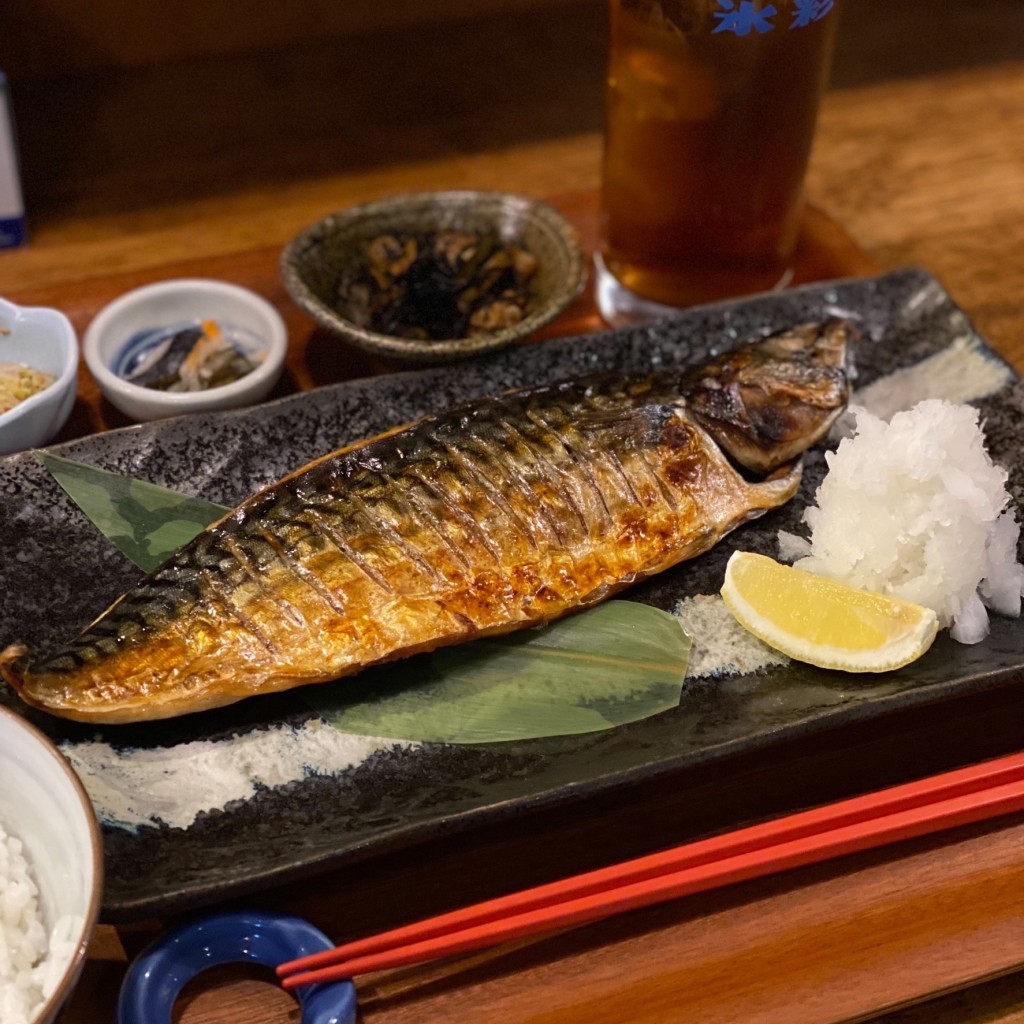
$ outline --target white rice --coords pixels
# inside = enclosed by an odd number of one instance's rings
[[[856,433],[826,455],[829,471],[803,518],[810,529],[809,541],[780,531],[780,555],[800,568],[865,589],[888,594],[932,608],[955,639],[967,644],[980,641],[990,631],[986,607],[1005,615],[1019,616],[1024,588],[1024,568],[1015,560],[1020,527],[1008,506],[1007,473],[986,454],[977,409],[931,398],[893,416],[889,424],[861,408],[855,409]]]
[[[48,934],[39,903],[39,892],[20,839],[8,835],[0,825],[0,986],[0,1023],[5,1024],[30,1024],[59,983],[66,966],[73,956],[76,944],[74,937],[81,928],[80,918],[61,917]]]

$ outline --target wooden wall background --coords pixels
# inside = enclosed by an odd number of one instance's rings
[[[591,0],[335,0],[4,0],[0,21],[0,67],[14,80],[64,73],[139,67],[171,60],[248,53],[272,47],[285,47],[365,32],[488,17],[525,10],[556,9],[581,3],[596,6]]]
[[[249,190],[282,189],[341,174],[372,174],[376,169],[483,153],[492,161],[516,146],[584,136],[601,131],[607,0],[93,0],[0,0],[0,66],[9,76],[19,136],[30,226],[37,240],[59,224],[78,232],[90,218],[103,217],[158,217],[175,203],[221,199]],[[942,3],[933,0],[844,0],[833,77],[834,90],[1016,59],[1024,36],[1024,0]]]

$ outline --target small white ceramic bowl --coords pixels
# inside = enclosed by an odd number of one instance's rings
[[[205,279],[173,279],[138,288],[119,297],[100,311],[85,332],[83,354],[88,367],[105,397],[120,410],[135,420],[152,420],[188,413],[240,407],[257,403],[265,397],[281,375],[287,348],[287,332],[281,316],[269,302],[246,288],[225,282]],[[232,383],[196,392],[167,392],[132,384],[111,369],[130,340],[141,332],[162,327],[171,327],[208,319],[237,327],[261,339],[267,352],[258,368]]]
[[[77,775],[52,743],[42,733],[8,708],[0,705],[0,822],[8,836],[19,838],[39,892],[38,904],[48,933],[62,918],[74,920],[63,944],[63,962],[48,964],[57,983],[34,1019],[32,1024],[52,1024],[79,977],[98,917],[102,895],[103,865],[100,832],[93,807]]]
[[[79,360],[78,340],[74,329],[66,316],[56,310],[42,307],[21,307],[0,298],[0,362],[20,363],[55,376],[54,383],[0,415],[0,456],[46,444],[55,436],[67,420],[75,400]]]

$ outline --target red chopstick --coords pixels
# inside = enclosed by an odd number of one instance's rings
[[[467,952],[538,933],[592,922],[618,913],[729,884],[1024,809],[1024,752],[828,805],[478,904],[280,965],[277,970],[287,988],[362,974]]]

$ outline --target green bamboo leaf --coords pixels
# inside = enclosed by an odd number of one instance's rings
[[[304,698],[334,728],[347,732],[419,741],[475,744],[589,733],[636,721],[667,710],[678,705],[691,642],[674,616],[638,603],[615,600],[545,627],[448,648],[303,691]]]
[[[149,572],[208,525],[219,519],[229,510],[221,506],[156,485],[100,469],[42,451],[35,451],[35,456],[85,514],[116,547],[144,571]]]

